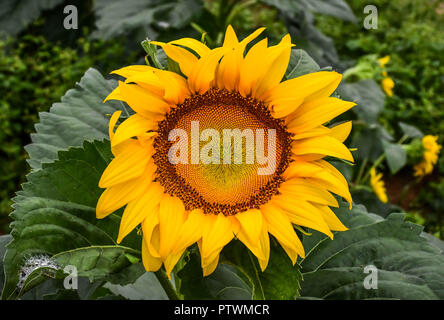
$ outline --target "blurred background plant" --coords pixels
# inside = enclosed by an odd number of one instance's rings
[[[0,32],[4,33],[0,41],[0,103],[1,113],[0,150],[2,187],[0,191],[0,231],[7,232],[11,198],[24,180],[29,168],[26,162],[27,154],[22,147],[28,144],[38,118],[38,112],[45,111],[76,83],[88,68],[93,66],[105,74],[118,67],[132,63],[143,63],[143,51],[138,43],[146,38],[166,41],[185,36],[200,37],[211,46],[221,44],[226,26],[232,23],[240,37],[261,26],[265,26],[272,43],[289,31],[298,49],[304,49],[308,55],[299,50],[300,60],[311,66],[306,72],[333,68],[344,74],[344,81],[336,93],[344,98],[357,101],[358,107],[342,116],[340,120],[353,120],[354,128],[348,144],[356,149],[354,166],[341,162],[335,164],[351,182],[355,202],[365,204],[370,211],[385,216],[391,212],[404,210],[428,231],[443,238],[442,206],[438,199],[444,192],[442,180],[444,161],[442,156],[433,172],[421,179],[414,177],[413,167],[422,160],[424,151],[421,140],[424,135],[437,135],[439,144],[444,143],[444,94],[444,58],[441,52],[444,47],[444,40],[440,31],[444,29],[444,10],[439,1],[399,0],[377,0],[372,3],[378,8],[378,28],[367,30],[363,26],[365,4],[357,0],[299,0],[295,1],[249,0],[238,1],[230,0],[130,0],[126,1],[110,0],[69,1],[57,0],[23,0],[23,6],[17,6],[15,0],[5,0],[0,12]],[[78,8],[79,30],[68,30],[62,28],[65,15],[62,10],[68,3]],[[388,203],[380,202],[371,186],[371,170],[381,174],[380,179],[387,193]]]
[[[331,242],[317,232],[300,234],[309,256],[294,267],[275,248],[265,276],[271,299],[292,299],[299,295],[311,298],[355,299],[380,298],[435,299],[442,296],[442,255],[437,248],[444,249],[443,240],[444,159],[437,154],[444,141],[443,74],[442,38],[444,7],[439,1],[401,0],[376,0],[372,2],[378,9],[378,29],[363,28],[365,2],[355,0],[102,0],[3,0],[0,9],[0,180],[0,233],[8,233],[11,199],[17,190],[24,190],[15,202],[13,235],[0,235],[0,290],[3,298],[44,299],[117,299],[166,298],[154,274],[145,272],[133,249],[141,246],[136,233],[122,246],[114,246],[119,212],[109,220],[96,220],[94,212],[98,187],[94,178],[84,187],[82,179],[89,170],[73,170],[72,164],[84,158],[93,159],[111,157],[107,143],[95,141],[106,137],[108,113],[124,106],[101,102],[116,84],[108,72],[125,65],[149,62],[172,66],[160,49],[153,60],[155,49],[148,39],[166,41],[188,36],[204,41],[210,46],[220,45],[227,25],[232,24],[240,38],[261,26],[267,27],[266,36],[275,44],[287,31],[297,46],[292,52],[286,76],[293,77],[321,70],[336,70],[343,73],[343,81],[335,94],[359,104],[335,121],[353,120],[353,131],[347,142],[355,157],[355,163],[332,162],[350,182],[354,203],[352,212],[343,204],[333,210],[350,229]],[[251,298],[255,287],[248,279],[262,280],[240,248],[234,244],[223,258],[234,259],[230,266],[222,264],[213,277],[203,279],[195,248],[182,257],[174,274],[175,283],[184,297],[190,299]],[[46,254],[79,267],[83,291],[64,290],[60,281],[41,272],[48,265],[41,265],[24,281],[18,293],[16,278],[27,263],[27,254],[37,252],[37,259],[47,261]],[[361,278],[364,259],[382,268],[389,281],[382,281],[380,291],[359,289],[351,290],[343,284]],[[64,8],[67,4],[77,7],[79,29],[67,30],[63,28]],[[415,166],[427,160],[427,174],[415,176]],[[38,171],[31,174],[25,187],[20,187],[30,169]],[[89,198],[70,190],[77,189],[88,190]],[[75,176],[60,177],[60,170],[69,170]],[[145,61],[141,41],[151,54]],[[57,158],[59,152],[59,161],[41,168],[43,163]],[[430,146],[429,136],[437,137],[438,144]],[[83,120],[91,116],[98,121],[91,125]],[[237,272],[234,264],[254,274]],[[100,268],[91,268],[90,261],[99,261]],[[404,212],[407,220],[425,227],[403,222],[404,215],[397,212]],[[301,291],[298,267],[304,275]],[[310,250],[321,242],[324,250]],[[373,255],[361,255],[368,249]]]
[[[384,172],[388,194],[391,202],[401,206],[406,210],[422,217],[416,221],[425,226],[425,230],[444,238],[442,217],[444,209],[441,199],[444,191],[443,187],[444,161],[442,156],[432,173],[419,180],[413,176],[413,167],[422,160],[423,152],[420,139],[424,135],[437,135],[439,145],[444,142],[444,59],[442,52],[444,45],[442,31],[444,27],[444,4],[438,1],[398,0],[376,0],[371,3],[378,8],[378,29],[366,30],[363,26],[363,1],[349,0],[347,2],[357,15],[358,23],[352,24],[326,16],[316,15],[316,26],[334,41],[338,54],[347,68],[345,76],[350,73],[349,79],[354,81],[371,78],[382,84],[383,78],[388,75],[394,82],[393,95],[386,97],[384,107],[377,116],[377,121],[393,137],[409,136],[409,147],[405,148],[407,155],[395,147],[389,148],[382,146],[386,153],[390,149],[395,162],[408,165],[393,171],[389,164],[382,164],[381,168]],[[390,56],[381,73],[377,71],[376,59]],[[376,161],[376,156],[367,160]]]

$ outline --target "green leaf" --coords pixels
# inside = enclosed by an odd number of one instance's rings
[[[298,263],[293,266],[289,258],[281,247],[277,243],[274,238],[270,238],[270,257],[268,265],[264,272],[262,272],[256,258],[247,248],[242,245],[240,241],[232,241],[222,252],[222,261],[230,264],[238,268],[241,273],[249,280],[253,293],[253,299],[294,299],[299,295],[300,283],[302,277]]]
[[[95,214],[95,207],[102,190],[97,186],[101,175],[111,158],[109,141],[97,142],[91,143],[86,141],[83,148],[72,148],[68,151],[60,151],[58,160],[49,164],[43,164],[42,169],[31,173],[27,176],[28,182],[22,185],[23,190],[18,192],[13,204],[14,212],[10,215],[13,219],[11,235],[15,238],[7,247],[4,263],[5,273],[5,283],[2,298],[14,297],[20,269],[27,257],[43,253],[51,256],[74,249],[92,246],[115,246],[121,216],[112,213],[107,219],[97,220]],[[133,231],[132,234],[122,242],[122,246],[140,249],[140,238]]]
[[[62,3],[64,0],[19,0],[21,1],[13,0],[3,0],[0,7],[0,34],[3,33],[7,35],[15,35],[23,30],[33,21],[39,17],[42,11],[51,9]]]
[[[137,251],[131,248],[116,245],[114,246],[92,246],[65,251],[57,254],[52,257],[63,268],[69,265],[75,266],[80,277],[86,277],[90,279],[90,281],[105,280],[112,274],[116,274],[128,267],[131,263],[126,256],[128,253],[135,254],[139,254]]]
[[[182,270],[177,273],[181,280],[180,292],[183,294],[185,299],[215,299],[248,300],[252,299],[252,294],[251,289],[247,283],[242,277],[237,268],[226,264],[220,263],[212,274],[206,277],[202,276],[202,269],[200,263],[200,258],[199,254],[195,253],[190,255],[190,259],[186,264]]]
[[[399,122],[399,125],[404,134],[411,138],[421,138],[424,136],[423,132],[416,127],[412,125],[409,125],[405,123],[401,122]]]
[[[352,145],[358,149],[356,153],[358,159],[370,159],[374,161],[379,158],[379,157],[383,152],[382,142],[381,137],[379,130],[375,127],[376,128],[365,128],[359,132],[354,136]]]
[[[379,115],[384,107],[386,97],[377,83],[373,80],[363,80],[353,83],[343,83],[338,87],[338,92],[344,100],[355,101],[358,105],[352,109],[358,116],[362,120],[368,123],[377,123]]]
[[[335,211],[338,216],[350,230],[336,233],[333,241],[321,235],[322,239],[315,244],[301,263],[304,279],[302,283],[302,296],[306,296],[327,299],[370,299],[374,298],[403,299],[444,299],[444,293],[444,257],[438,249],[421,236],[422,227],[404,221],[404,214],[393,213],[386,219],[381,219],[367,213],[363,207],[359,206],[351,211],[344,205]],[[365,289],[364,280],[369,274],[364,272],[365,266],[374,265],[377,269],[377,289]]]
[[[124,105],[117,101],[111,101],[103,103],[105,97],[116,87],[117,82],[113,80],[105,80],[97,70],[90,68],[85,74],[77,85],[77,88],[68,90],[58,103],[53,104],[49,112],[40,112],[40,123],[35,125],[36,133],[31,134],[32,143],[24,147],[31,157],[28,161],[33,169],[37,169],[41,168],[41,163],[48,163],[54,161],[57,157],[57,152],[75,146],[82,146],[84,140],[101,140],[108,137],[108,128],[109,118],[112,113],[117,110],[124,110]]]
[[[197,0],[168,0],[164,1],[156,0],[128,0],[124,2],[116,0],[98,0],[94,2],[94,11],[97,17],[96,22],[96,26],[97,30],[93,33],[93,37],[97,38],[108,39],[124,35],[133,34],[139,41],[144,39],[147,35],[152,39],[160,40],[158,36],[160,31],[172,28],[177,29],[183,28],[200,15],[202,8],[202,2]]]
[[[382,143],[386,157],[391,173],[394,174],[398,172],[407,162],[407,155],[406,151],[401,145],[393,143],[387,142],[386,140],[382,140]]]
[[[133,283],[127,284],[123,286],[119,284],[106,283],[104,287],[110,290],[113,294],[121,296],[127,299],[134,300],[167,300],[168,298],[164,290],[157,279],[153,272],[145,272]]]
[[[4,283],[4,266],[3,262],[6,250],[6,245],[12,240],[12,236],[10,235],[4,235],[0,236],[0,296],[1,294]]]
[[[316,72],[320,70],[319,66],[304,50],[300,49],[292,49],[289,64],[286,73],[286,78],[289,79],[294,78],[310,73]]]
[[[356,18],[345,0],[302,0],[307,6],[311,11],[322,14],[333,16],[340,19],[347,21],[356,22]]]
[[[364,205],[368,211],[373,212],[377,212],[378,215],[382,217],[387,217],[391,213],[397,212],[401,212],[404,210],[397,205],[391,204],[389,198],[389,202],[385,203],[381,202],[377,196],[369,186],[358,185],[350,188],[350,190],[354,202]]]
[[[296,1],[292,0],[262,0],[262,2],[275,7],[282,11],[287,13],[296,14],[302,11],[310,11],[322,14],[329,15],[339,18],[343,20],[352,21],[357,21],[352,11],[345,0],[300,0]]]

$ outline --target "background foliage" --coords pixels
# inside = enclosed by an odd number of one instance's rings
[[[202,278],[197,247],[193,248],[183,257],[174,270],[174,285],[182,298],[241,299],[361,299],[384,298],[409,299],[444,299],[443,244],[437,237],[443,237],[444,160],[432,174],[419,182],[412,177],[412,160],[405,147],[426,134],[437,134],[444,143],[443,48],[444,7],[437,1],[401,0],[374,0],[379,10],[378,30],[363,29],[363,3],[356,0],[245,0],[187,0],[69,1],[78,8],[80,29],[63,30],[63,8],[69,2],[61,0],[25,0],[19,6],[15,0],[5,0],[0,10],[0,180],[0,235],[0,276],[0,290],[3,299],[168,299],[155,274],[144,272],[140,259],[140,239],[135,232],[119,247],[115,242],[121,211],[104,220],[95,220],[94,206],[100,192],[96,184],[111,156],[106,138],[108,117],[116,109],[126,109],[122,103],[101,103],[116,84],[107,74],[112,70],[128,64],[145,64],[139,42],[147,38],[165,41],[186,36],[201,38],[210,46],[220,45],[227,25],[232,23],[241,38],[259,26],[267,26],[267,36],[275,43],[288,31],[296,44],[286,76],[290,78],[323,69],[343,71],[345,79],[335,94],[357,102],[358,106],[337,120],[353,120],[354,130],[347,144],[359,149],[353,152],[358,163],[354,166],[341,162],[334,163],[349,180],[356,205],[351,213],[343,205],[335,212],[351,230],[336,234],[334,242],[313,230],[311,236],[301,235],[308,256],[293,267],[273,240],[270,264],[265,273],[257,273],[258,265],[247,255],[244,247],[235,241],[223,251],[222,262],[210,277]],[[372,166],[383,172],[390,199],[389,204],[379,201],[369,186],[368,172]],[[61,284],[62,266],[75,263],[82,278],[78,292],[65,290]],[[395,82],[394,95],[388,98],[381,88],[381,71],[376,59],[388,55],[392,58],[385,69]],[[363,290],[364,265],[374,264],[380,271],[380,287],[376,290]],[[56,265],[42,265],[22,280],[23,267],[30,256],[51,257]],[[159,59],[165,63],[165,56],[159,51]],[[82,197],[70,191],[82,190]]]
[[[390,76],[395,80],[394,97],[387,98],[384,107],[378,115],[378,120],[390,134],[399,139],[404,134],[400,122],[414,125],[425,134],[438,135],[440,144],[444,143],[444,69],[444,57],[442,53],[444,42],[441,31],[444,27],[444,7],[441,1],[394,0],[378,0],[371,2],[378,7],[378,29],[366,30],[363,26],[363,5],[361,1],[351,0],[347,2],[357,15],[358,23],[352,24],[325,16],[317,16],[316,24],[327,36],[331,37],[340,56],[346,66],[352,66],[369,55],[380,57],[390,55],[390,61],[386,68]],[[394,202],[410,212],[411,220],[424,224],[427,230],[444,239],[443,207],[438,194],[443,194],[444,157],[440,157],[437,171],[420,183],[412,184],[411,168],[403,170],[393,177],[387,179],[388,192]],[[409,190],[402,187],[410,183]],[[375,79],[380,81],[380,75],[376,75]]]

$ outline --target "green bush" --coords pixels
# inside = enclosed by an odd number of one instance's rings
[[[22,147],[30,142],[30,135],[34,130],[34,125],[38,120],[38,112],[47,111],[54,102],[58,102],[63,94],[77,82],[89,67],[96,66],[105,73],[109,73],[117,65],[123,65],[135,56],[128,55],[118,41],[86,41],[87,30],[84,37],[77,40],[74,48],[64,47],[57,43],[52,43],[42,36],[37,36],[31,31],[15,39],[10,38],[0,42],[0,179],[2,187],[0,191],[0,231],[5,231],[7,215],[11,210],[11,198],[18,187],[24,180],[25,173],[29,171],[26,161],[27,154]],[[41,20],[33,26],[42,24]]]
[[[385,106],[380,115],[378,120],[390,133],[398,137],[402,136],[398,122],[402,122],[414,125],[426,134],[438,135],[440,144],[444,144],[444,75],[444,56],[442,52],[444,48],[444,39],[441,34],[444,29],[444,13],[439,1],[399,0],[376,0],[372,2],[378,9],[378,28],[368,30],[364,28],[363,21],[366,16],[363,12],[364,8],[368,3],[357,0],[347,1],[358,18],[356,25],[325,16],[317,16],[317,25],[325,34],[333,39],[339,55],[349,67],[353,67],[358,60],[362,60],[363,56],[375,55],[380,58],[390,54],[391,60],[386,66],[387,73],[395,82],[394,93],[393,97],[387,97]],[[412,204],[411,210],[421,213],[425,219],[423,223],[427,231],[442,237],[442,208],[440,199],[444,193],[444,185],[441,177],[444,173],[444,158],[441,153],[440,161],[436,166],[435,175],[431,180],[438,180],[437,183],[425,184],[420,196]],[[382,80],[380,75],[373,78],[378,81]]]
[[[363,27],[363,20],[366,15],[362,12],[367,3],[357,0],[348,1],[359,20],[355,25],[326,16],[317,16],[318,27],[327,35],[333,38],[337,49],[342,59],[352,62],[365,55],[376,54],[380,57],[390,55],[391,59],[387,67],[388,74],[395,80],[394,96],[388,99],[380,120],[390,128],[397,128],[397,123],[401,121],[414,124],[427,134],[442,134],[444,130],[444,97],[442,93],[444,89],[444,57],[442,53],[444,46],[444,39],[441,34],[444,27],[444,13],[440,12],[438,8],[439,1],[399,0],[377,0],[372,2],[378,9],[378,28],[367,30]],[[443,142],[443,135],[439,142]]]

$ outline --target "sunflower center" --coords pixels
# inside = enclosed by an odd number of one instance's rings
[[[183,202],[187,210],[200,208],[206,213],[232,215],[251,208],[257,208],[268,201],[271,196],[278,193],[278,188],[282,180],[281,175],[288,165],[289,161],[291,139],[281,120],[273,118],[264,104],[252,98],[246,98],[237,93],[216,89],[212,89],[203,94],[190,97],[167,114],[165,119],[159,123],[158,134],[154,141],[155,153],[153,157],[158,168],[157,179],[169,194],[179,197]]]

